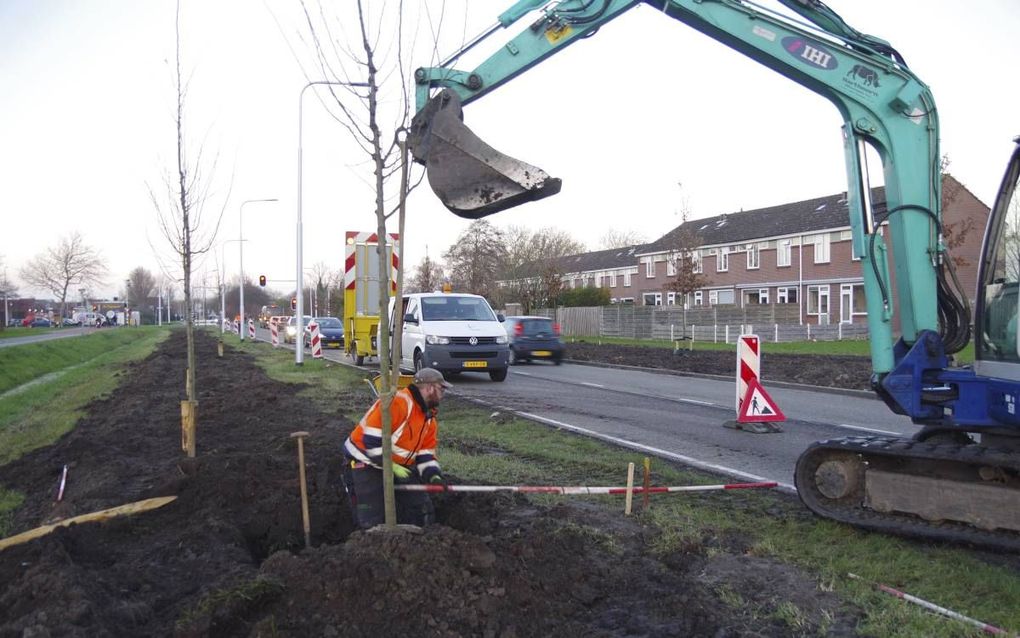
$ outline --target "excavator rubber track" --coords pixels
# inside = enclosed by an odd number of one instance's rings
[[[949,443],[877,436],[873,437],[851,437],[817,442],[809,447],[798,459],[794,480],[800,497],[806,506],[820,516],[864,528],[897,535],[943,542],[961,542],[1003,551],[1020,552],[1020,457],[1015,450],[972,444]]]

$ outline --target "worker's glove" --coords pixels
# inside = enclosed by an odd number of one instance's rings
[[[401,479],[406,479],[411,476],[412,470],[404,465],[396,463],[392,464],[393,477]]]
[[[445,487],[446,483],[445,478],[440,474],[434,474],[429,480],[429,484],[433,485],[437,485]]]

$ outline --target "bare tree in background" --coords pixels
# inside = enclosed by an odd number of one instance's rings
[[[79,232],[75,231],[60,239],[58,244],[33,258],[20,272],[22,279],[31,286],[48,291],[60,302],[60,316],[66,316],[66,303],[69,291],[75,293],[78,288],[102,285],[106,267],[100,252],[86,244]]]
[[[206,172],[203,164],[201,147],[193,159],[189,157],[186,141],[185,110],[187,87],[181,68],[180,5],[179,1],[177,5],[175,29],[176,45],[175,50],[174,85],[176,97],[176,107],[174,119],[176,134],[176,166],[164,176],[164,193],[160,196],[150,187],[150,196],[157,213],[157,219],[161,232],[180,261],[184,302],[187,342],[187,363],[189,372],[186,384],[187,401],[196,402],[197,363],[194,340],[194,326],[192,312],[192,273],[195,258],[209,251],[217,233],[226,204],[226,197],[212,220],[208,220],[205,215],[207,205],[211,199],[211,177],[215,171],[215,160]],[[203,232],[204,223],[211,222],[211,232]]]
[[[503,297],[500,301],[521,303],[523,312],[530,313],[534,307],[553,306],[560,291],[557,285],[553,294],[549,296],[550,271],[554,272],[558,281],[560,269],[557,264],[561,258],[585,252],[585,246],[564,231],[553,228],[545,228],[534,231],[524,227],[511,225],[504,231],[505,255],[498,278],[505,283],[500,289]]]
[[[502,231],[486,220],[475,220],[462,232],[444,254],[444,259],[448,270],[451,274],[451,282],[455,291],[490,296],[497,287],[497,281],[500,277],[501,267],[505,262],[506,247]]]
[[[325,305],[330,280],[333,275],[332,271],[325,262],[319,261],[312,266],[311,271],[314,281],[314,303],[313,310],[310,314],[313,316],[320,316],[324,314],[329,314],[328,309],[325,313],[320,311]]]
[[[154,296],[156,285],[156,280],[153,274],[143,267],[137,267],[130,272],[128,279],[129,283],[127,300],[131,308],[140,307]]]
[[[426,255],[416,268],[406,288],[406,292],[410,293],[415,292],[429,292],[440,290],[446,278],[442,263],[432,259]]]
[[[599,242],[599,249],[604,250],[619,248],[629,247],[634,245],[646,243],[647,239],[641,234],[636,231],[628,230],[609,229],[606,233],[601,236]]]
[[[968,266],[968,260],[961,255],[952,255],[953,251],[963,245],[970,233],[976,229],[976,223],[973,217],[968,217],[952,222],[943,224],[943,234],[948,251],[955,266]],[[963,188],[961,184],[947,172],[952,160],[945,154],[940,161],[940,167],[942,198],[941,204],[943,219],[948,208],[955,202]]]

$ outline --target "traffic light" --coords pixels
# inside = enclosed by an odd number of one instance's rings
[[[267,282],[266,276],[264,275],[260,275],[259,278],[259,284],[261,287],[265,287]]]
[[[296,297],[292,297],[291,302],[291,308],[292,310],[296,310],[297,306],[297,301]]]

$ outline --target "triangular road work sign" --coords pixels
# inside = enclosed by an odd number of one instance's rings
[[[747,390],[737,417],[737,422],[743,423],[750,422],[765,422],[786,421],[785,416],[757,379],[753,378],[748,380]]]

